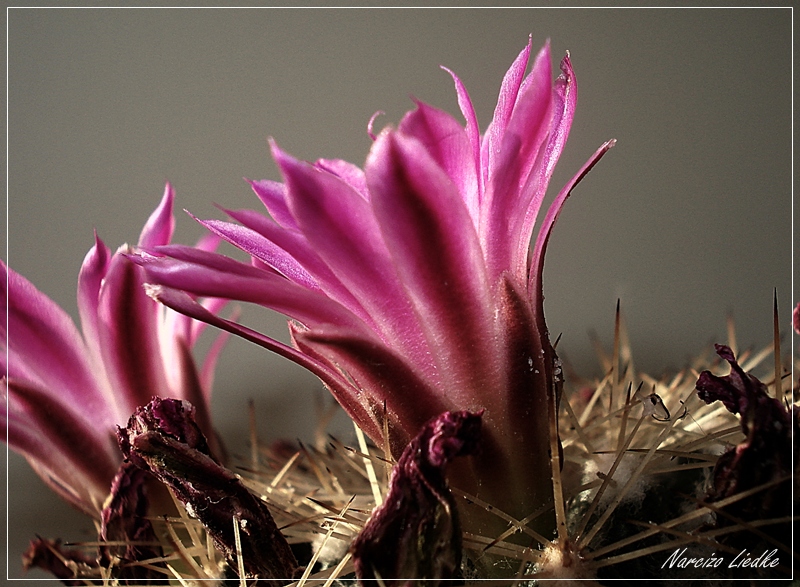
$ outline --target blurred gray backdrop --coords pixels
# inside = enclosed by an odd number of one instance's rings
[[[260,206],[242,177],[280,179],[267,151],[267,136],[300,158],[339,157],[362,165],[370,145],[365,126],[374,111],[384,110],[377,127],[396,122],[412,107],[410,95],[459,115],[452,82],[439,64],[456,71],[469,89],[483,129],[490,120],[503,74],[532,34],[535,51],[550,38],[555,62],[569,49],[579,85],[579,105],[568,145],[551,184],[551,197],[603,141],[616,137],[618,143],[573,194],[560,219],[549,248],[544,278],[547,320],[553,337],[561,333],[560,352],[583,375],[599,374],[588,333],[611,345],[615,301],[620,298],[638,367],[655,375],[675,371],[714,341],[724,341],[726,314],[735,315],[741,347],[766,345],[772,338],[772,290],[777,287],[786,332],[791,304],[791,14],[790,10],[584,9],[350,9],[346,10],[250,9],[12,9],[8,25],[8,263],[76,317],[75,289],[79,265],[93,241],[94,228],[110,247],[134,241],[169,179],[177,190],[178,242],[192,243],[204,232],[181,209],[202,217],[223,217],[213,203],[233,208]],[[247,398],[255,398],[261,438],[310,438],[319,383],[297,367],[247,343],[232,339],[219,364],[213,407],[218,427],[232,454],[246,453]],[[9,456],[9,576],[23,576],[18,557],[34,534],[76,540],[94,540],[91,524],[49,493],[21,458]],[[285,339],[285,320],[260,309],[245,309],[243,321]],[[346,437],[350,429],[340,420],[338,433]]]

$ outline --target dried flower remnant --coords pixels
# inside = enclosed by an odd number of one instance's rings
[[[97,519],[122,459],[115,440],[116,425],[124,424],[134,409],[155,395],[188,399],[196,405],[201,426],[211,434],[208,406],[214,367],[221,344],[212,347],[201,370],[196,367],[190,351],[205,325],[165,309],[145,295],[142,287],[145,275],[125,254],[131,250],[126,244],[113,254],[98,237],[83,261],[78,280],[78,303],[82,329],[80,333],[66,312],[23,277],[0,262],[3,274],[2,304],[8,308],[0,323],[0,362],[8,377],[3,379],[0,418],[7,428],[9,446],[24,455],[39,475],[65,500]],[[172,189],[168,184],[160,203],[146,223],[139,238],[139,246],[156,246],[169,244],[174,226]],[[204,302],[210,313],[220,310],[222,300]],[[210,250],[218,239],[203,239],[198,247]]]
[[[208,229],[251,255],[252,265],[182,247],[152,247],[138,259],[154,284],[150,294],[174,309],[229,330],[297,362],[320,377],[351,417],[381,447],[389,446],[395,458],[428,420],[446,411],[485,411],[482,450],[465,463],[456,463],[449,477],[453,486],[481,496],[519,520],[552,500],[548,406],[557,403],[562,375],[544,320],[542,277],[545,250],[556,218],[573,188],[614,143],[605,143],[554,198],[530,253],[533,230],[552,172],[566,142],[576,106],[576,81],[568,54],[561,62],[561,74],[553,83],[549,44],[535,56],[530,74],[525,75],[532,49],[529,43],[506,72],[492,122],[481,137],[471,101],[460,79],[452,74],[465,126],[446,113],[421,102],[394,127],[377,134],[363,170],[342,160],[299,161],[272,144],[272,153],[285,182],[253,181],[252,187],[272,217],[249,209],[227,211],[238,224],[214,220],[201,221]],[[210,315],[192,300],[195,295],[231,298],[259,304],[289,316],[293,347]],[[465,525],[475,532],[494,533],[505,528],[480,508],[462,512]],[[552,530],[552,520],[539,521],[543,531]]]
[[[115,579],[151,580],[164,575],[152,568],[135,564],[141,561],[161,558],[163,554],[148,516],[148,502],[145,485],[151,475],[124,460],[112,483],[112,489],[101,515],[100,550],[99,565],[106,569],[116,567]]]
[[[145,486],[146,482],[152,479],[149,474],[124,461],[112,483],[110,494],[102,511],[98,545],[93,551],[78,547],[70,548],[62,547],[59,541],[46,540],[39,538],[31,542],[28,550],[23,556],[23,565],[25,569],[37,567],[47,571],[68,585],[81,585],[94,583],[103,576],[111,576],[122,585],[135,584],[139,581],[150,581],[165,576],[158,561],[163,557],[162,548],[147,516],[148,502]],[[139,563],[143,561],[152,561],[145,565]]]
[[[265,503],[248,491],[236,475],[222,466],[210,455],[206,439],[195,422],[193,407],[186,401],[154,398],[152,402],[136,411],[131,417],[127,427],[119,430],[119,442],[124,455],[137,466],[150,472],[171,489],[190,515],[197,518],[204,526],[218,548],[225,556],[231,569],[236,571],[241,554],[246,577],[264,580],[266,584],[279,585],[282,579],[291,579],[297,567],[297,562],[286,540],[279,531]],[[235,522],[241,532],[241,549],[237,548]]]
[[[96,577],[99,571],[99,565],[96,558],[76,549],[66,549],[62,547],[60,540],[52,540],[40,538],[30,541],[29,549],[23,554],[23,568],[27,570],[36,567],[46,570],[62,581],[65,586],[82,586],[88,583],[80,577]]]
[[[724,508],[725,516],[717,517],[717,525],[723,526],[731,524],[729,516],[746,521],[770,519],[789,515],[791,505],[792,443],[792,427],[797,421],[781,400],[771,397],[765,385],[755,377],[743,371],[730,348],[724,345],[715,345],[717,354],[730,364],[730,375],[718,377],[707,371],[702,372],[697,382],[698,397],[708,403],[720,400],[732,414],[739,414],[744,440],[720,456],[713,471],[712,482],[707,493],[708,501],[715,502],[764,484],[773,483],[767,489],[749,498],[740,500]],[[769,532],[784,544],[789,544],[790,523],[775,525]],[[751,542],[745,546],[752,547],[752,538],[748,535],[745,539]]]
[[[426,424],[404,451],[393,470],[385,502],[375,510],[366,525],[351,545],[357,576],[361,582],[378,578],[386,580],[406,579],[405,585],[438,585],[440,580],[456,578],[460,575],[461,555],[461,530],[456,503],[448,487],[445,475],[446,468],[455,457],[474,454],[478,446],[482,415],[463,411],[445,413]]]

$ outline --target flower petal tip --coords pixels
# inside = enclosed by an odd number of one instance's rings
[[[376,140],[376,134],[374,131],[374,124],[376,120],[379,116],[385,115],[385,112],[382,110],[378,110],[371,116],[368,122],[367,127],[367,134],[373,141]]]

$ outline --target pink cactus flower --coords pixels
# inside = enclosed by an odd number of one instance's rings
[[[131,249],[124,245],[114,254],[98,237],[83,261],[78,280],[78,302],[82,331],[78,330],[66,312],[23,277],[0,262],[3,273],[3,305],[9,308],[1,323],[3,381],[0,411],[10,447],[25,456],[37,473],[62,498],[97,519],[123,457],[116,441],[116,426],[124,426],[134,410],[157,396],[187,399],[195,405],[203,427],[210,434],[209,400],[214,367],[223,339],[212,347],[201,370],[197,369],[190,350],[205,326],[155,303],[143,290],[143,271],[124,254]],[[169,244],[174,226],[172,188],[167,184],[162,200],[141,231],[139,246],[150,247]],[[198,247],[211,250],[218,238],[206,237]],[[217,312],[224,302],[218,299],[207,303],[210,312]]]
[[[450,482],[520,519],[552,501],[548,408],[558,401],[561,375],[544,320],[542,283],[545,249],[557,216],[573,188],[614,142],[604,143],[556,196],[530,249],[534,226],[552,173],[567,140],[576,105],[576,81],[568,54],[561,62],[561,73],[553,83],[549,44],[538,51],[529,74],[530,41],[506,72],[492,121],[482,136],[470,98],[460,79],[451,72],[465,126],[447,113],[421,102],[398,123],[377,134],[363,169],[341,160],[298,161],[272,143],[272,154],[285,180],[250,182],[270,216],[251,210],[226,211],[236,223],[201,219],[203,226],[251,255],[251,266],[216,254],[180,246],[149,247],[138,259],[153,284],[149,293],[174,309],[234,332],[308,368],[324,382],[351,417],[379,446],[387,442],[396,458],[427,421],[447,411],[484,411],[480,451],[450,469]],[[194,302],[194,296],[224,297],[258,304],[288,315],[293,347],[212,315]],[[462,515],[467,531],[486,530],[480,516]]]

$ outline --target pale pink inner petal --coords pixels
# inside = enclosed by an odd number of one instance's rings
[[[477,190],[473,198],[472,194],[465,194],[465,200],[475,225],[478,226],[478,219],[481,199],[484,189],[484,180],[485,174],[481,164],[481,143],[480,130],[472,102],[466,89],[458,76],[450,70],[444,67],[442,68],[452,76],[454,82],[459,106],[467,124],[465,129],[471,147],[477,185]]]
[[[482,168],[484,172],[484,185],[487,185],[495,164],[495,159],[500,152],[504,133],[517,99],[517,95],[525,74],[531,49],[531,39],[520,53],[504,76],[493,118],[484,135],[481,150]]]

